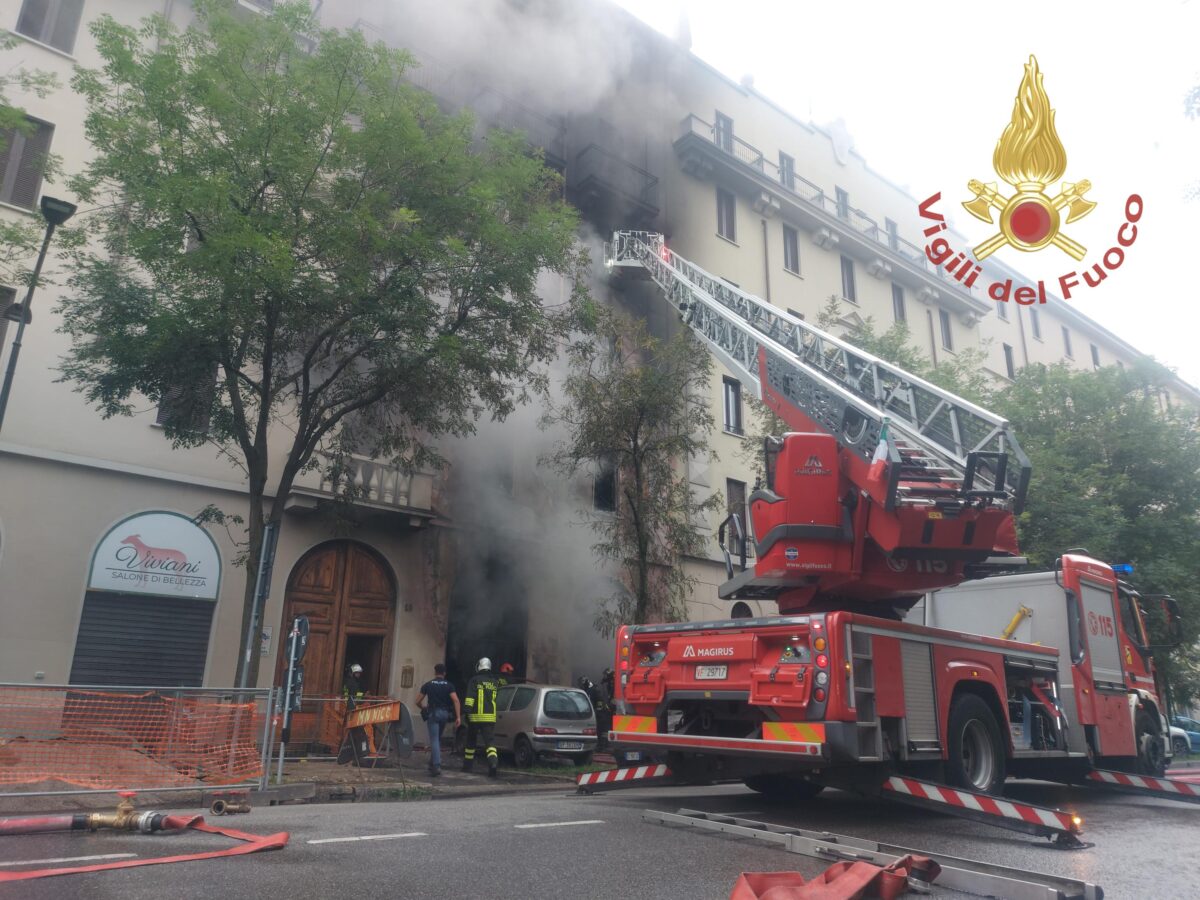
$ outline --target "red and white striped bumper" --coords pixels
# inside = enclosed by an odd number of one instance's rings
[[[942,808],[951,813],[989,822],[995,825],[1038,835],[1063,834],[1077,834],[1081,832],[1081,820],[1072,813],[1010,801],[988,795],[898,776],[890,776],[883,785],[883,790],[899,800]]]
[[[1102,770],[1092,770],[1087,777],[1090,783],[1122,791],[1160,797],[1166,799],[1200,803],[1200,785],[1184,781]]]
[[[750,754],[791,757],[806,757],[816,762],[826,758],[826,745],[818,742],[788,741],[711,737],[681,734],[641,733],[609,731],[609,741],[627,746],[663,749],[669,749],[712,754]]]
[[[581,774],[577,777],[577,785],[580,790],[590,791],[613,786],[628,785],[632,782],[668,778],[673,774],[666,765],[658,764],[634,767],[613,769]]]

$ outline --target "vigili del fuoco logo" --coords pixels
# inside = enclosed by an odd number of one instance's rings
[[[1008,196],[994,183],[971,179],[967,185],[973,196],[962,204],[974,217],[1000,230],[973,248],[970,253],[955,250],[944,237],[934,237],[948,227],[943,216],[932,209],[942,196],[940,190],[918,205],[921,217],[937,222],[924,230],[925,237],[933,239],[924,247],[927,258],[970,289],[983,271],[978,262],[1007,246],[1023,252],[1038,252],[1052,245],[1079,262],[1085,260],[1087,249],[1064,232],[1064,227],[1090,214],[1097,204],[1084,197],[1093,185],[1089,180],[1061,181],[1055,194],[1047,191],[1067,173],[1067,153],[1055,129],[1055,114],[1045,90],[1035,56],[1030,56],[1015,100],[1012,118],[998,141],[992,158],[995,173],[1016,191]],[[1073,270],[1057,278],[1057,287],[1063,298],[1070,299],[1073,289],[1097,287],[1124,262],[1125,250],[1135,242],[1143,209],[1142,196],[1131,193],[1124,204],[1124,220],[1116,232],[1116,243],[1104,252],[1100,261],[1079,271]],[[991,283],[986,291],[993,300],[1024,304],[1046,303],[1046,282],[1039,280],[1036,286],[1013,286],[1012,278]]]

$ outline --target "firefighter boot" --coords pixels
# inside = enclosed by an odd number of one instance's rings
[[[498,773],[498,756],[496,748],[492,746],[487,746],[488,777],[492,778],[496,778]]]
[[[462,772],[469,772],[473,770],[474,754],[474,748],[468,748],[464,750],[464,759],[462,767]]]

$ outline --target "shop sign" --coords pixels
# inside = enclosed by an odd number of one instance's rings
[[[88,583],[90,590],[216,600],[220,575],[220,557],[216,545],[208,533],[186,516],[168,512],[149,512],[132,516],[112,528],[100,542],[93,557]]]

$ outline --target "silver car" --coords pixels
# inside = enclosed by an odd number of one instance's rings
[[[577,766],[590,763],[597,744],[597,722],[591,701],[584,691],[568,686],[524,684],[502,686],[497,695],[497,720],[495,735],[497,750],[511,752],[518,767],[532,766],[539,754],[553,754],[570,758]]]

